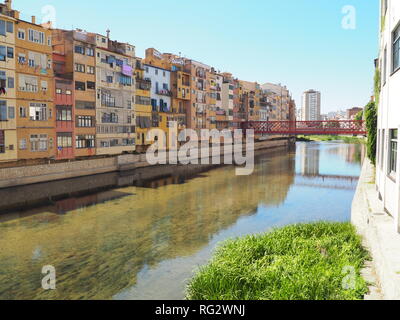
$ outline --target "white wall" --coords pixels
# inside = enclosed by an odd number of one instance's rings
[[[168,90],[170,91],[172,90],[171,85],[171,72],[163,69],[148,65],[145,65],[145,78],[150,78],[152,83],[151,90],[151,99],[157,99],[157,105],[159,106],[160,99],[167,103],[169,111],[171,108],[171,97],[163,95],[157,94],[156,90],[157,90],[156,84],[158,81],[158,89],[161,90],[163,89],[163,84],[168,84]]]
[[[397,173],[396,177],[389,177],[388,173],[389,161],[389,129],[400,129],[400,70],[394,72],[393,67],[393,53],[392,40],[393,32],[400,23],[400,1],[396,0],[388,0],[388,8],[384,22],[384,28],[380,36],[380,45],[379,64],[381,72],[382,84],[378,114],[378,133],[377,172],[376,183],[386,209],[396,220],[395,228],[399,231],[399,222],[400,208],[399,204],[400,194],[400,153],[398,147],[397,164]],[[386,65],[386,78],[383,72]],[[386,14],[382,11],[381,16]],[[385,57],[385,47],[386,49],[386,60]],[[383,136],[383,129],[385,130]]]

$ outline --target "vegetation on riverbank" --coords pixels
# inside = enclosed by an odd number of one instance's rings
[[[323,141],[341,141],[346,143],[355,144],[363,144],[367,141],[363,138],[348,136],[343,136],[325,135],[327,136],[321,135],[314,135],[310,136],[299,136],[296,140],[302,142]]]
[[[361,240],[350,223],[321,223],[295,225],[282,228],[267,234],[247,237],[226,242],[218,249],[211,262],[200,270],[190,283],[187,292],[187,298],[194,300],[333,300],[353,300],[362,299],[367,292],[367,285],[365,281],[360,275],[360,271],[368,258],[368,254],[362,245]]]

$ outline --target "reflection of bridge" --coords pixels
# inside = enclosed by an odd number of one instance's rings
[[[353,182],[354,181],[358,181],[360,177],[356,176],[352,176],[334,175],[325,175],[315,174],[317,175],[309,174],[296,174],[296,176],[313,179],[317,178],[321,178],[323,180],[333,179],[340,180],[345,180]]]
[[[242,124],[242,129],[254,129],[256,134],[274,134],[297,135],[366,135],[367,131],[365,126],[365,122],[361,120],[343,120],[337,121],[331,120],[333,121],[249,121]]]
[[[325,189],[353,190],[354,188],[353,183],[358,181],[360,177],[356,176],[330,175],[324,175],[314,174],[316,175],[308,174],[305,175],[301,174],[296,174],[296,177],[303,178],[306,180],[315,180],[311,182],[296,182],[296,185],[300,186],[311,187],[317,187]],[[350,182],[350,184],[343,184],[339,183],[327,184],[326,181],[335,181],[335,179],[338,183],[338,180],[342,182]],[[320,180],[320,182],[317,181]]]

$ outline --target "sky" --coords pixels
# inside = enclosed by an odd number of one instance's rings
[[[53,20],[58,28],[72,29],[77,28],[103,34],[110,28],[112,39],[136,45],[136,55],[144,58],[145,48],[153,47],[160,51],[178,54],[210,65],[221,71],[229,71],[242,80],[286,84],[300,108],[302,92],[309,89],[322,91],[322,113],[366,105],[372,95],[374,63],[378,50],[379,0],[167,0],[113,0],[13,0],[13,7],[21,12],[21,18],[28,21],[33,14],[39,22]]]

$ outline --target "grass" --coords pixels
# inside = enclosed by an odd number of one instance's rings
[[[350,223],[321,223],[294,225],[275,230],[270,233],[228,241],[218,248],[211,262],[206,266],[201,268],[189,284],[187,290],[187,298],[191,300],[357,300],[362,299],[368,291],[366,281],[360,276],[360,271],[369,257],[353,227]],[[344,289],[343,282],[349,275],[343,272],[350,267],[355,269],[354,280],[354,287],[350,289]]]
[[[311,136],[298,136],[297,141],[309,142],[314,141],[341,141],[346,143],[357,144],[362,144],[366,143],[365,139],[363,138],[355,137],[351,136],[347,136],[321,135],[315,135]]]

